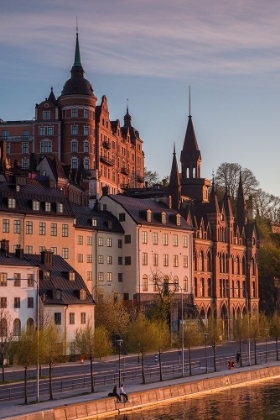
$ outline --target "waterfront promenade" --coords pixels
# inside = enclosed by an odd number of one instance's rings
[[[98,418],[133,410],[146,406],[177,399],[188,396],[193,396],[198,393],[207,392],[214,392],[230,386],[239,386],[249,382],[279,377],[280,375],[280,362],[272,361],[270,362],[257,365],[242,367],[235,367],[234,369],[220,370],[217,372],[199,374],[189,377],[165,380],[161,382],[156,382],[144,384],[132,384],[126,385],[126,391],[129,395],[130,404],[116,403],[114,398],[108,398],[108,394],[111,390],[111,387],[107,385],[102,389],[98,389],[96,393],[77,396],[78,395],[59,398],[52,401],[47,400],[36,404],[22,405],[22,401],[12,401],[0,404],[0,419],[13,419],[33,420],[42,418],[49,419],[87,418],[85,411],[87,411],[87,407],[98,407]],[[89,418],[97,418],[93,413]],[[99,410],[104,410],[102,414]]]

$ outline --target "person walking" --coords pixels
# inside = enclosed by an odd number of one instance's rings
[[[115,385],[113,389],[112,396],[115,396],[117,398],[118,402],[121,402],[121,398],[118,392],[118,387]]]
[[[237,351],[236,356],[236,362],[239,363],[240,359],[240,353],[241,352]]]
[[[128,396],[124,390],[124,385],[122,382],[120,389],[120,397],[124,396],[123,397],[125,403],[126,402],[128,401]]]

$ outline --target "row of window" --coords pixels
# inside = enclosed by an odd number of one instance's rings
[[[79,118],[84,118],[88,119],[90,115],[90,113],[88,109],[82,109],[72,108],[71,111],[71,118],[76,118],[81,117]],[[67,118],[66,117],[67,110],[63,110],[63,119]],[[94,119],[95,118],[94,111],[92,114],[92,118]]]
[[[111,272],[103,273],[105,272],[98,272],[98,282],[104,282],[105,278],[105,273],[106,275],[106,279],[108,282],[112,282],[113,280],[113,273]],[[118,282],[122,282],[123,280],[123,273],[119,273],[117,274],[118,280]]]
[[[206,263],[205,261],[204,254],[202,250],[194,261],[195,267],[194,266],[195,271],[205,271],[212,272],[212,265],[211,254],[208,252],[206,256]],[[232,274],[241,274],[246,275],[246,260],[243,255],[241,263],[241,259],[238,255],[234,258],[233,256],[231,259],[231,268]],[[219,257],[219,267],[220,273],[229,273],[229,256],[223,253]],[[252,274],[256,276],[256,263],[254,258],[252,258]]]
[[[63,213],[64,208],[63,203],[56,202],[56,203],[45,202],[41,202],[37,200],[33,200],[32,203],[32,210],[35,211],[43,210],[46,212],[50,212],[54,207],[56,211],[58,213]],[[9,197],[8,200],[8,208],[16,208],[16,198]],[[3,219],[3,226],[4,224],[8,226],[9,226],[9,219]]]
[[[159,264],[159,256],[157,253],[153,253],[152,257],[153,261],[153,266],[158,266]],[[148,259],[148,253],[144,252],[142,254],[142,265],[147,265],[149,264]],[[169,266],[169,254],[163,254],[163,266],[165,267]],[[179,265],[179,255],[173,255],[173,267],[178,267]],[[183,255],[183,267],[187,268],[188,266],[188,257],[187,255]]]
[[[21,220],[14,220],[13,223],[13,233],[18,234],[22,233],[21,232],[22,223]],[[2,226],[2,232],[5,233],[10,233],[10,220],[8,219],[3,219]],[[33,226],[33,222],[31,221],[26,221],[25,228],[25,232],[28,236],[28,234],[32,235],[34,232]],[[46,235],[47,233],[47,226],[46,222],[39,222],[39,229],[38,231],[39,235]],[[57,224],[58,223],[51,223],[50,228],[50,232],[51,236],[57,236],[58,231]],[[69,232],[68,228],[68,224],[62,224],[61,231],[62,238],[63,237],[68,237]]]
[[[15,287],[21,287],[21,273],[14,273],[12,279],[8,279],[7,275],[8,274],[4,272],[0,272],[0,286],[2,287],[6,287],[7,285],[8,280],[12,280],[14,284]],[[25,287],[27,284],[27,287],[33,287],[34,285],[34,274],[27,274],[27,278],[26,279],[27,283],[25,283]]]
[[[167,233],[163,233],[162,240],[162,245],[167,246],[169,245],[169,236],[172,236]],[[158,233],[154,232],[152,234],[152,244],[154,245],[158,245],[159,243],[159,237]],[[172,237],[172,242],[173,246],[178,247],[179,245],[179,238],[178,234],[173,234]],[[142,231],[142,244],[148,244],[148,236],[149,236],[147,231]],[[186,248],[187,246],[188,248],[188,236],[184,235],[183,237],[182,246]]]
[[[32,297],[27,297],[27,308],[34,308],[34,298]],[[7,308],[7,297],[1,297],[0,300],[0,308]],[[21,301],[20,297],[14,297],[14,308],[20,308],[21,306]]]
[[[236,282],[232,281],[232,286],[231,290],[229,284],[230,286],[229,280],[220,279],[219,286],[219,297],[230,298],[230,297],[234,298],[247,298],[246,286],[246,282],[237,280],[235,288],[235,283]],[[202,277],[198,282],[198,278],[194,278],[194,297],[214,297],[213,284],[212,279],[208,278],[207,281]],[[256,299],[256,282],[252,282],[252,297]],[[231,297],[230,294],[230,289],[232,292]]]
[[[188,277],[186,276],[183,277],[183,287],[181,288],[179,285],[179,280],[178,276],[174,276],[171,280],[168,276],[164,276],[162,283],[157,280],[159,280],[156,275],[152,280],[148,278],[148,276],[147,275],[143,275],[142,280],[142,291],[148,291],[148,287],[151,282],[153,285],[153,291],[157,293],[162,286],[168,290],[172,287],[173,287],[174,291],[178,292],[182,289],[182,290],[187,292],[188,290]]]

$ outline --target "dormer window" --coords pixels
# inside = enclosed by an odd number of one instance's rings
[[[146,213],[146,218],[147,222],[151,222],[152,220],[152,211],[148,209]]]
[[[75,274],[77,273],[73,272],[69,272],[69,281],[75,281]]]
[[[176,216],[176,225],[179,226],[181,225],[181,217],[178,213]]]
[[[97,225],[97,219],[93,218],[92,219],[92,226],[96,227]]]
[[[40,202],[36,200],[33,200],[32,205],[32,210],[35,211],[39,211],[40,209]]]
[[[51,203],[49,202],[45,202],[45,210],[46,212],[50,212],[51,210]]]
[[[16,208],[16,199],[14,198],[8,198],[8,208]]]
[[[51,272],[47,270],[42,270],[44,271],[40,271],[40,277],[42,280],[46,280],[46,281],[50,280],[51,276]]]
[[[80,297],[80,300],[86,300],[86,291],[83,289],[81,289],[79,293]]]
[[[61,203],[57,203],[56,205],[57,213],[63,213],[63,204]]]
[[[58,290],[55,290],[54,296],[55,294],[55,299],[60,300],[62,299],[62,291],[60,289],[56,289]]]
[[[166,214],[167,213],[163,212],[161,214],[161,220],[162,224],[166,224]]]

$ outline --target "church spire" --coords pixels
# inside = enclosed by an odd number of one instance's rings
[[[81,66],[80,50],[79,46],[78,29],[77,27],[76,38],[75,55],[74,60],[74,64],[72,65],[77,66]]]
[[[131,127],[131,123],[132,119],[129,113],[128,101],[129,101],[127,98],[126,116],[125,114],[124,119],[124,127]]]
[[[190,115],[191,109],[190,96],[189,92],[189,113],[188,122],[185,135],[183,149],[181,152],[181,157],[180,159],[182,167],[182,179],[193,178],[200,178],[200,173],[201,155],[198,146],[192,120],[192,116]]]
[[[244,193],[243,189],[241,172],[240,170],[240,176],[238,189],[237,196],[237,205],[236,203],[237,209],[237,222],[239,226],[240,226],[244,225],[247,221],[247,208]]]
[[[180,209],[181,199],[181,186],[180,179],[177,162],[175,148],[175,143],[174,145],[173,158],[171,170],[170,175],[169,188],[171,193],[172,201],[172,206],[173,208],[178,210]]]

